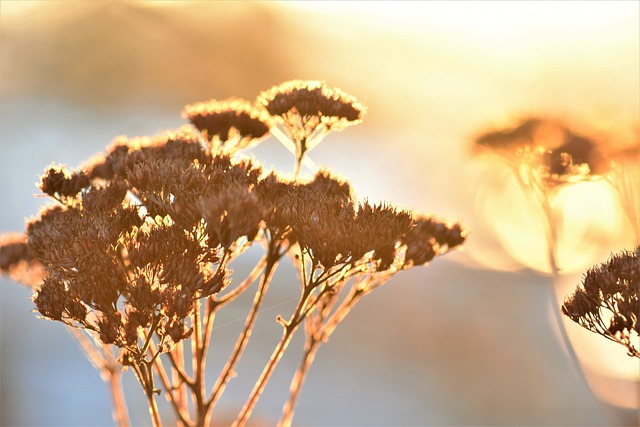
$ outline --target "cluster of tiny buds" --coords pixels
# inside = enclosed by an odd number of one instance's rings
[[[44,274],[44,269],[42,264],[28,243],[27,236],[23,233],[8,233],[0,235],[0,273],[5,274],[13,280],[32,288],[36,287],[42,282]]]
[[[366,107],[351,96],[336,88],[329,88],[324,81],[309,81],[293,80],[271,88],[260,95],[257,100],[257,104],[263,107],[283,126],[286,133],[295,145],[296,162],[299,167],[306,152],[314,147],[327,132],[341,130],[347,127],[361,122],[366,111]]]
[[[625,251],[612,255],[608,261],[592,268],[586,272],[582,283],[572,295],[567,298],[562,308],[563,313],[577,323],[589,330],[621,344],[626,347],[630,356],[640,357],[640,348],[636,347],[640,334],[640,245],[633,251]]]
[[[230,99],[222,101],[214,100],[206,102],[187,105],[183,114],[202,134],[210,142],[217,141],[222,146],[233,151],[247,147],[257,142],[268,133],[272,125],[272,119],[266,111],[247,101],[238,99]],[[231,147],[225,147],[227,145],[234,145]]]
[[[311,115],[328,130],[360,121],[365,110],[355,99],[320,82],[293,81],[274,88],[262,94],[256,106],[240,100],[211,101],[186,107],[185,114],[196,128],[186,127],[151,137],[117,138],[104,154],[93,159],[78,172],[52,165],[43,174],[39,189],[57,201],[28,222],[25,238],[3,241],[0,268],[6,273],[22,262],[41,264],[45,273],[33,301],[42,316],[91,331],[103,342],[125,348],[131,357],[143,357],[150,335],[159,336],[160,348],[167,348],[192,334],[190,317],[199,299],[212,297],[231,283],[228,263],[256,239],[264,239],[265,247],[297,248],[310,256],[316,268],[327,270],[346,264],[375,273],[421,265],[464,242],[466,233],[460,224],[449,224],[435,217],[417,215],[388,205],[356,201],[348,181],[322,169],[309,181],[287,179],[275,172],[265,173],[259,163],[235,153],[245,142],[258,140],[267,134],[277,117],[296,115],[307,123]],[[212,150],[211,142],[216,138],[222,145],[235,137],[234,150]]]
[[[326,121],[327,127],[342,120],[345,125],[349,122],[360,122],[367,109],[353,97],[336,88],[329,88],[323,81],[309,81],[293,80],[274,87],[260,95],[257,102],[265,107],[271,115],[281,117],[293,113],[303,118],[318,117]]]

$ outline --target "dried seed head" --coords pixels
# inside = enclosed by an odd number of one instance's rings
[[[460,245],[466,240],[467,233],[459,223],[449,224],[438,218],[432,216],[422,215],[418,215],[414,220],[414,226],[402,239],[402,244],[406,245],[406,249],[404,262],[405,266],[422,265],[431,261],[434,257]]]
[[[352,256],[357,259],[362,258],[368,251],[374,251],[372,259],[379,260],[378,271],[383,271],[389,269],[395,260],[395,250],[397,244],[404,234],[410,231],[413,225],[412,218],[408,212],[399,210],[387,204],[370,205],[367,201],[359,205],[354,224],[354,233],[353,246],[351,250]]]
[[[582,283],[573,294],[566,299],[562,307],[562,312],[574,321],[589,330],[621,344],[626,347],[630,356],[640,357],[640,349],[635,347],[640,333],[640,326],[638,320],[640,309],[640,245],[633,252],[625,251],[611,256],[607,262],[593,267],[587,270]]]
[[[292,209],[291,202],[291,194],[295,189],[295,183],[273,171],[258,181],[254,188],[254,192],[258,197],[263,208],[265,225],[269,232],[270,237],[275,238],[283,237],[289,227],[288,218],[290,217],[285,213]]]
[[[118,181],[114,181],[105,186],[100,187],[94,186],[90,187],[87,192],[83,193],[82,198],[82,207],[85,211],[92,212],[98,212],[111,211],[122,205],[128,191],[127,186],[123,183]]]
[[[313,117],[317,117],[326,127],[340,126],[344,127],[361,121],[367,109],[353,97],[336,88],[329,88],[323,81],[310,81],[294,80],[283,83],[264,92],[257,99],[258,104],[264,106],[271,115],[280,117],[287,122],[286,116],[295,115],[302,118],[303,122]]]
[[[20,233],[0,234],[0,273],[9,277],[10,279],[30,287],[34,287],[38,285],[42,282],[44,275],[44,267],[29,244],[26,234]]]
[[[37,309],[43,316],[52,320],[62,321],[66,310],[65,304],[66,298],[65,285],[54,278],[45,278],[44,282],[38,290],[33,299]]]
[[[83,189],[90,185],[90,178],[82,171],[70,171],[63,166],[51,164],[41,178],[41,183],[39,187],[43,193],[47,194],[53,197],[59,196],[66,197],[75,197]]]
[[[320,169],[316,174],[313,180],[306,184],[307,189],[320,194],[326,194],[339,196],[343,197],[347,200],[351,200],[353,197],[353,192],[351,186],[348,181],[344,178],[334,174],[330,171],[326,169]]]
[[[96,157],[85,166],[91,179],[99,178],[109,180],[123,177],[127,169],[131,169],[136,164],[150,159],[161,160],[181,160],[189,163],[194,162],[205,164],[210,162],[210,157],[201,141],[198,132],[187,125],[173,131],[168,131],[152,137],[146,137],[128,138],[124,136],[117,137],[108,149],[106,155]]]
[[[219,142],[227,151],[232,152],[254,145],[263,137],[268,134],[272,125],[270,117],[265,110],[254,105],[247,101],[238,99],[229,99],[221,101],[214,100],[189,105],[185,107],[184,115],[205,137],[210,142]]]
[[[244,237],[250,242],[255,238],[266,215],[266,210],[260,202],[259,197],[247,187],[236,184],[227,186],[220,190],[209,194],[200,201],[199,206],[200,212],[206,222],[206,228],[209,238],[209,246],[214,247],[220,245],[228,250],[239,238]]]
[[[296,149],[296,171],[298,170],[303,157],[307,151],[313,148],[320,140],[324,134],[332,130],[337,131],[354,124],[360,123],[367,109],[353,97],[336,88],[329,88],[323,81],[311,81],[293,80],[274,87],[260,94],[256,103],[264,108],[282,124],[290,139],[294,142]]]

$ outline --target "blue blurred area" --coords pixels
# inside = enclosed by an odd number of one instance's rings
[[[482,60],[473,44],[436,46],[433,58],[419,49],[431,48],[432,35],[416,37],[413,51],[402,50],[406,41],[389,26],[361,18],[318,16],[281,5],[260,3],[198,2],[157,9],[135,2],[65,2],[65,9],[46,2],[26,15],[2,20],[2,96],[0,100],[0,233],[24,230],[24,219],[36,213],[46,200],[34,196],[37,177],[51,161],[76,166],[104,149],[116,135],[149,135],[185,124],[179,114],[186,103],[235,95],[252,99],[263,89],[291,78],[324,78],[370,105],[364,124],[329,136],[310,156],[349,178],[360,196],[388,201],[472,223],[475,206],[468,196],[476,183],[462,181],[467,164],[465,137],[492,112],[518,105],[518,76],[485,78],[503,66],[483,63],[477,71],[449,73],[449,65],[459,60],[450,48]],[[319,353],[301,395],[294,422],[301,425],[574,425],[635,425],[637,410],[619,408],[600,402],[574,369],[561,344],[549,311],[554,301],[547,278],[530,271],[509,272],[486,269],[472,263],[467,254],[455,252],[429,266],[401,273],[358,305]],[[63,326],[36,318],[28,290],[3,278],[0,282],[0,426],[95,426],[112,424],[107,388]],[[234,418],[281,333],[274,317],[295,302],[297,288],[291,265],[286,262],[277,274],[249,348],[221,404],[221,421]],[[273,424],[279,415],[302,343],[295,339],[254,412],[256,423]],[[252,298],[248,293],[217,322],[210,366],[210,385],[234,342]],[[252,151],[266,166],[291,171],[291,155],[272,137]],[[134,425],[148,424],[147,406],[132,373],[125,374],[125,388]],[[523,86],[529,89],[539,87],[534,79]],[[238,275],[251,265],[236,265]]]

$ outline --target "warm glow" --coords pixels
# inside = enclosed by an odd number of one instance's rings
[[[0,15],[3,19],[7,19],[23,14],[27,13],[39,7],[47,1],[41,0],[26,1],[16,0],[3,0],[0,4]]]
[[[520,265],[542,272],[550,272],[545,231],[545,218],[541,206],[531,197],[531,193],[525,193],[505,165],[493,158],[486,158],[487,163],[476,166],[478,170],[470,172],[475,176],[474,194],[479,227],[488,231]],[[633,239],[617,196],[606,180],[579,183],[562,189],[554,199],[561,226],[558,244],[558,261],[562,274],[579,273],[592,265],[595,259],[602,258],[619,245],[630,248],[633,244]],[[510,269],[507,262],[496,259],[494,252],[479,250],[469,250],[469,254],[483,264],[495,268]]]
[[[537,37],[547,40],[551,38],[551,32],[559,30],[563,32],[607,27],[626,18],[632,18],[638,7],[631,2],[620,1],[583,2],[569,1],[549,3],[534,1],[505,2],[501,1],[437,1],[425,2],[403,1],[299,1],[289,6],[300,7],[323,13],[344,14],[382,21],[405,27],[407,31],[415,32],[414,24],[424,28],[437,28],[461,32],[461,37],[480,37],[487,42],[500,42],[501,46],[518,41],[505,36],[522,34],[539,29],[541,22],[550,31],[546,34],[538,34]]]
[[[0,0],[2,24],[3,118],[3,139],[26,143],[2,147],[4,159],[22,159],[0,168],[17,196],[20,182],[29,181],[27,196],[7,213],[21,219],[33,192],[32,180],[53,153],[69,165],[77,165],[86,153],[101,152],[113,136],[127,133],[129,147],[138,149],[146,139],[132,138],[191,122],[220,147],[241,149],[293,181],[295,164],[305,176],[325,166],[348,179],[358,198],[437,215],[465,226],[465,245],[422,273],[395,278],[397,287],[364,310],[352,332],[377,321],[387,329],[373,329],[374,343],[390,353],[366,359],[362,373],[381,369],[389,406],[439,412],[428,420],[433,423],[470,424],[555,422],[556,414],[565,420],[594,402],[593,411],[620,415],[621,420],[640,402],[638,360],[627,356],[624,347],[578,326],[559,311],[564,299],[577,288],[586,269],[639,242],[630,210],[640,215],[638,157],[616,157],[626,175],[604,168],[607,178],[575,175],[586,180],[563,187],[551,198],[558,233],[555,245],[558,270],[552,272],[547,218],[538,198],[517,179],[514,166],[491,150],[478,150],[477,135],[510,127],[528,117],[541,117],[564,125],[608,154],[624,151],[640,140],[640,1],[346,1],[208,2],[175,0],[53,1]],[[212,108],[187,108],[181,120],[179,111],[187,103],[232,97],[246,99],[251,110],[260,91],[290,79],[317,80],[350,93],[368,107],[362,124],[326,136],[320,129],[294,142],[295,124],[302,120],[294,114],[269,132],[243,141],[236,126],[226,130],[239,141],[221,143],[220,135],[204,125],[217,122]],[[531,141],[556,148],[568,140],[563,125],[535,128]],[[273,301],[254,312],[275,326],[276,312],[295,305],[295,300]],[[223,203],[246,202],[236,212],[257,214],[251,195],[254,187]],[[229,322],[214,326],[213,333],[226,334],[244,321],[230,312]],[[573,346],[589,383],[586,387],[568,354]],[[390,388],[392,382],[418,398],[414,403]],[[213,196],[197,205],[201,209],[217,207]],[[274,298],[301,287],[278,286]],[[233,365],[226,366],[223,383],[236,375]],[[326,242],[335,226],[310,241]],[[419,392],[432,393],[443,400],[427,402]],[[341,336],[360,347],[363,337]],[[566,328],[571,346],[562,339],[559,324]],[[305,256],[286,258],[288,269]],[[398,353],[395,342],[406,344],[410,351]],[[529,374],[540,382],[515,381]],[[156,182],[181,181],[171,174]],[[172,194],[167,203],[187,203]],[[316,210],[305,216],[290,210],[316,222]],[[193,205],[176,210],[189,215]],[[400,313],[400,328],[390,321]],[[356,395],[370,404],[368,393]],[[573,383],[575,390],[556,386]],[[303,271],[315,271],[310,261]]]

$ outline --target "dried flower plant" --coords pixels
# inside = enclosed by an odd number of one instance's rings
[[[563,322],[561,314],[557,307],[558,296],[553,282],[560,276],[561,266],[558,261],[559,230],[561,222],[557,210],[557,197],[561,188],[583,181],[603,179],[603,175],[610,170],[610,161],[593,139],[577,133],[559,121],[541,118],[531,117],[522,120],[516,126],[482,134],[475,140],[476,148],[491,150],[502,158],[512,171],[524,194],[531,197],[541,208],[545,232],[548,264],[551,275],[551,291],[550,295],[553,314],[564,346],[578,374],[587,382]]]
[[[611,185],[618,195],[622,209],[633,227],[636,243],[639,237],[640,204],[637,196],[640,186],[638,163],[640,150],[638,145],[615,149],[593,137],[581,135],[559,121],[534,117],[524,119],[517,126],[483,134],[476,141],[476,147],[490,150],[498,154],[510,168],[524,193],[532,197],[541,208],[546,234],[548,264],[552,275],[551,301],[561,339],[578,373],[588,385],[566,330],[561,313],[588,329],[626,346],[630,355],[638,357],[637,330],[637,320],[640,310],[638,303],[638,255],[640,247],[633,253],[628,252],[611,258],[608,264],[588,270],[582,287],[566,300],[561,310],[557,310],[558,302],[557,290],[553,283],[562,271],[557,258],[559,238],[562,217],[557,210],[559,190],[581,181],[603,180]]]
[[[267,112],[247,101],[236,99],[230,99],[225,101],[212,100],[207,102],[192,104],[185,107],[184,115],[201,133],[206,139],[214,145],[214,149],[226,149],[232,152],[259,143],[260,139],[269,133],[272,119]]]
[[[293,80],[273,87],[258,97],[257,104],[263,106],[283,127],[288,138],[280,138],[280,131],[276,128],[271,130],[285,145],[289,146],[288,139],[293,140],[296,159],[295,176],[297,176],[305,154],[312,149],[331,131],[337,131],[361,122],[367,109],[353,97],[336,88],[329,88],[323,81],[309,81]]]
[[[561,270],[557,258],[558,232],[558,219],[554,211],[558,192],[561,188],[580,181],[601,179],[610,167],[608,159],[594,140],[578,134],[565,125],[555,120],[532,117],[521,120],[516,126],[486,133],[476,139],[476,147],[492,150],[502,158],[512,171],[524,193],[531,195],[544,212],[548,263],[553,276],[557,276]]]
[[[625,251],[611,256],[607,262],[590,268],[585,274],[582,283],[571,296],[566,299],[562,309],[563,313],[581,326],[610,340],[626,347],[629,356],[640,358],[640,256],[640,245],[633,251]]]
[[[115,422],[128,426],[127,410],[120,384],[121,370],[132,369],[146,396],[153,426],[162,425],[156,394],[163,394],[181,426],[210,426],[214,408],[232,377],[248,342],[275,271],[285,254],[290,254],[300,277],[300,296],[294,312],[277,316],[283,334],[233,425],[242,426],[247,422],[260,395],[300,325],[304,325],[305,347],[300,366],[293,379],[280,424],[290,426],[298,396],[316,352],[358,301],[401,270],[425,264],[465,242],[466,233],[462,226],[427,215],[420,215],[384,204],[357,201],[348,182],[322,168],[310,179],[299,176],[301,158],[328,132],[359,122],[365,109],[351,97],[320,82],[291,81],[262,94],[256,106],[240,100],[211,101],[186,107],[185,114],[196,128],[186,127],[153,137],[117,138],[104,154],[96,157],[76,171],[52,164],[41,178],[40,190],[56,201],[27,222],[26,235],[2,237],[0,263],[1,271],[36,286],[35,308],[43,317],[66,324],[112,388]],[[243,329],[212,389],[205,386],[205,370],[216,314],[250,288],[255,281],[260,281]],[[288,179],[275,172],[266,173],[258,163],[237,153],[272,132],[277,117],[296,146],[296,178]],[[235,278],[230,265],[253,244],[263,245],[264,254],[246,278]]]

